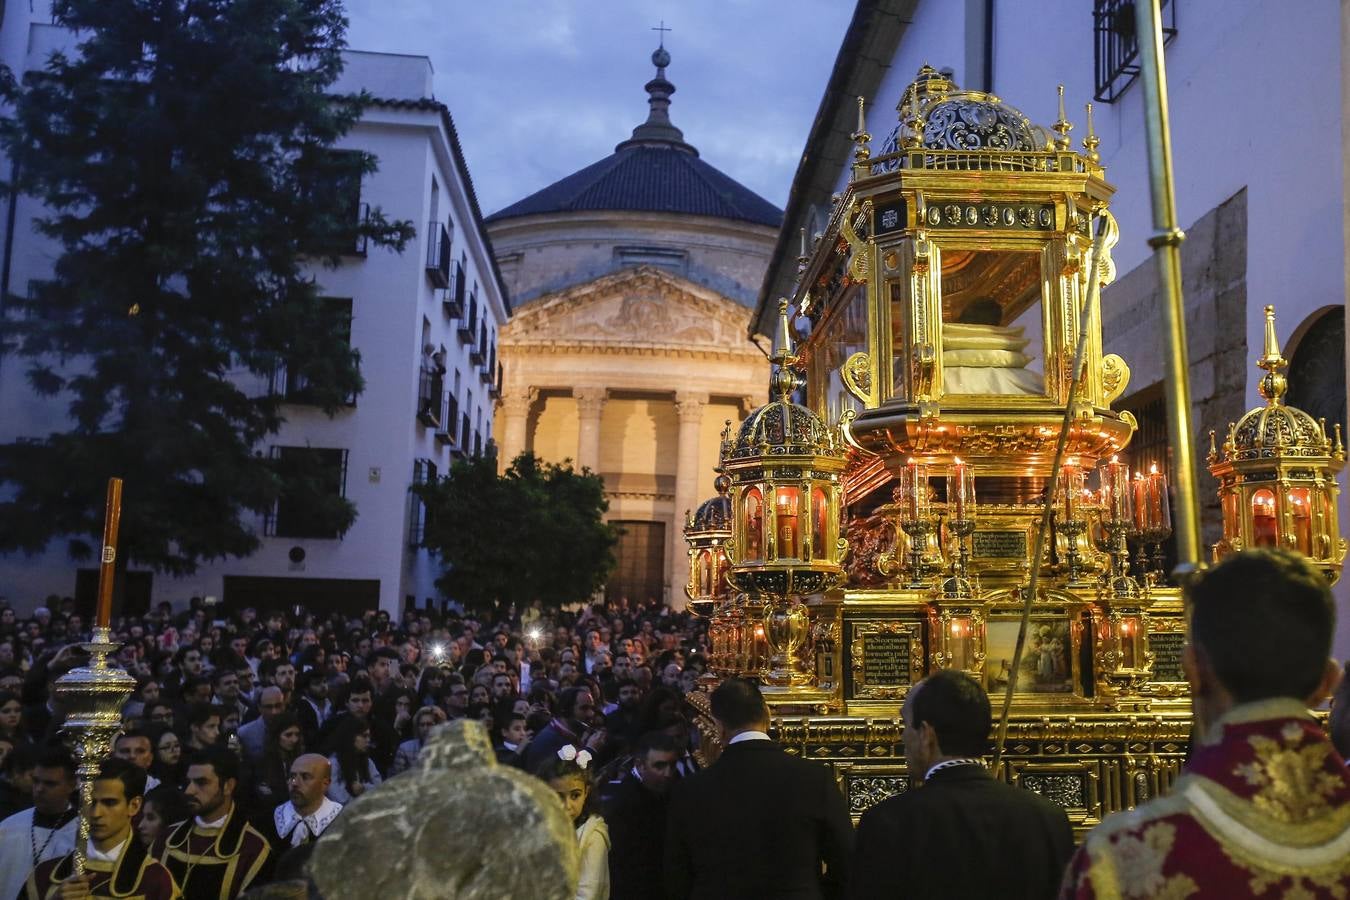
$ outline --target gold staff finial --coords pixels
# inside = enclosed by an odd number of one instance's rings
[[[919,149],[923,142],[923,128],[920,117],[919,93],[918,80],[911,85],[911,122],[910,133],[904,141],[906,149]]]
[[[1068,135],[1074,126],[1066,118],[1064,102],[1064,84],[1059,84],[1057,88],[1058,94],[1058,119],[1051,128],[1058,134],[1054,142],[1057,150],[1064,151],[1069,149],[1070,143]]]
[[[1264,310],[1265,318],[1264,353],[1257,363],[1258,367],[1265,369],[1267,373],[1261,380],[1258,386],[1259,393],[1273,406],[1281,405],[1287,389],[1287,378],[1282,372],[1287,366],[1287,362],[1280,352],[1275,323],[1275,313],[1273,305],[1265,305]]]
[[[780,298],[778,321],[769,358],[776,368],[773,374],[773,385],[781,400],[786,400],[796,386],[796,378],[791,369],[797,360],[792,341],[789,320],[790,302],[785,298]]]
[[[1095,133],[1092,102],[1085,104],[1087,133],[1082,142],[1088,158],[1094,163],[1099,163],[1101,157],[1097,149],[1100,144],[1100,140]]]
[[[854,159],[856,165],[860,165],[870,158],[869,144],[872,136],[866,131],[865,110],[865,100],[863,96],[857,96],[857,129],[850,137],[855,143]]]

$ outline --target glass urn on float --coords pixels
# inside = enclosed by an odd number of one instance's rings
[[[793,369],[799,364],[790,339],[786,300],[780,307],[772,354],[774,399],[751,413],[724,451],[723,465],[731,483],[732,538],[728,548],[731,584],[748,595],[748,602],[762,604],[761,622],[769,656],[762,679],[779,695],[774,700],[812,701],[815,667],[811,639],[814,610],[824,602],[821,596],[842,578],[842,558],[847,545],[840,535],[840,481],[846,462],[845,449],[835,430],[826,426],[816,414],[791,400],[798,381]]]
[[[1340,423],[1328,434],[1326,423],[1284,402],[1288,384],[1284,372],[1288,364],[1280,352],[1273,306],[1265,306],[1264,354],[1256,364],[1266,372],[1258,388],[1267,405],[1251,410],[1230,428],[1221,448],[1215,446],[1215,434],[1210,432],[1209,469],[1218,482],[1224,536],[1213,548],[1215,561],[1249,547],[1284,547],[1306,556],[1334,582],[1339,578],[1347,546],[1339,531],[1337,507],[1339,488],[1336,476],[1346,462]]]

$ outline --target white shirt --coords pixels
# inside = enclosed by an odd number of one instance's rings
[[[106,853],[98,851],[92,838],[88,840],[86,852],[86,860],[115,865],[125,850],[130,837],[128,837]]]
[[[0,822],[0,897],[8,898],[17,897],[34,867],[33,844],[37,846],[39,853],[37,861],[41,862],[66,855],[75,849],[79,817],[74,818],[57,830],[33,826],[33,808],[13,814]]]
[[[224,827],[229,816],[228,812],[217,820],[210,822],[205,821],[199,816],[195,816],[195,823],[197,827],[204,829],[219,829]]]
[[[765,741],[770,740],[769,734],[761,731],[746,731],[738,734],[729,740],[728,745],[749,741],[763,740]]]

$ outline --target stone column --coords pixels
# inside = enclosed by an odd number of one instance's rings
[[[500,426],[499,470],[504,471],[508,468],[515,457],[527,449],[528,435],[528,415],[538,395],[537,387],[511,388],[504,392],[499,402],[497,413]],[[450,428],[452,433],[458,433],[456,424]]]
[[[715,464],[715,460],[700,460],[701,425],[708,398],[706,393],[680,391],[675,394],[675,405],[678,421],[677,466],[674,499],[674,527],[669,542],[668,565],[671,605],[678,609],[683,608],[686,600],[682,588],[687,570],[687,546],[684,540],[683,527],[687,512],[693,511],[705,499],[697,495],[701,466]]]
[[[607,398],[607,389],[602,387],[579,387],[572,390],[576,401],[578,418],[578,446],[576,464],[577,469],[587,468],[598,473],[600,457],[601,419],[604,404]]]

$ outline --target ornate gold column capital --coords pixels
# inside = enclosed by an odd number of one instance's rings
[[[678,420],[683,423],[688,422],[701,422],[704,410],[709,400],[707,392],[676,391],[674,401]]]

